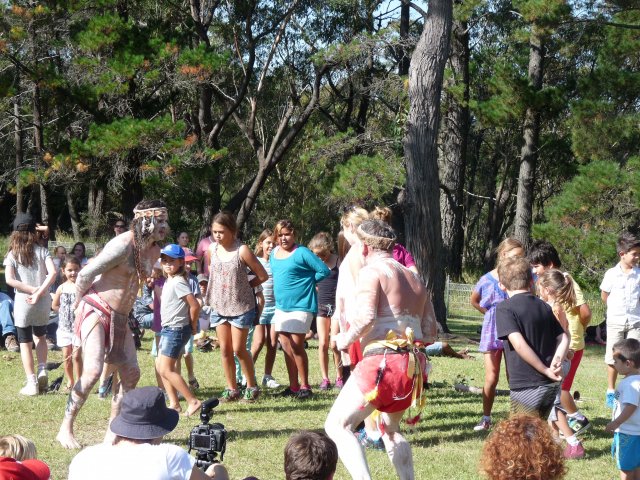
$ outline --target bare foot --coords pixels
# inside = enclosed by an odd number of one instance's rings
[[[168,408],[172,409],[180,413],[182,412],[182,409],[180,404],[176,405],[168,405],[170,406]]]
[[[201,407],[202,402],[200,400],[196,399],[195,400],[189,403],[189,407],[186,413],[184,414],[187,416],[191,416],[195,414]]]
[[[56,438],[64,448],[69,449],[80,449],[81,445],[77,441],[74,436],[72,431],[65,429],[63,425],[59,432],[56,437]]]

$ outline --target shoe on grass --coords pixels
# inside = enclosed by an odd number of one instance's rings
[[[280,393],[279,396],[284,397],[296,397],[298,393],[299,392],[295,392],[289,387],[288,387]]]
[[[257,387],[247,387],[244,391],[241,401],[244,403],[253,403],[258,399],[260,395],[260,391],[259,387],[255,386]]]
[[[262,381],[262,386],[271,389],[275,389],[280,387],[280,384],[270,375],[264,375]]]
[[[300,388],[296,395],[296,399],[301,400],[305,400],[311,398],[313,394],[311,388]]]
[[[475,427],[474,425],[474,431],[478,432],[482,431],[486,431],[490,430],[491,426],[491,420],[488,420],[483,417],[480,421]]]
[[[15,336],[16,335],[10,334],[6,336],[4,345],[5,345],[6,350],[12,352],[16,353],[20,351],[20,348]]]
[[[324,378],[326,379],[323,379],[319,386],[319,389],[323,391],[326,391],[330,389],[331,388],[331,384],[329,380],[330,379]]]
[[[342,389],[344,386],[344,381],[342,377],[338,377],[336,380],[334,385],[336,389]]]
[[[43,369],[38,371],[37,380],[38,388],[40,392],[46,392],[48,387],[48,374],[46,369]]]
[[[201,388],[198,381],[195,377],[190,379],[188,383],[190,388],[194,390]]]
[[[587,418],[583,416],[576,418],[572,417],[568,417],[567,419],[569,426],[574,432],[575,435],[579,435],[583,433],[591,427],[591,424]]]
[[[372,440],[367,434],[364,428],[356,432],[358,440],[363,447],[365,448],[377,450],[385,450],[384,444],[381,438],[376,440]]]
[[[38,384],[36,381],[32,380],[28,380],[25,386],[21,389],[19,393],[22,395],[29,396],[34,396],[38,395]]]
[[[581,443],[578,443],[578,445],[567,445],[562,455],[567,459],[582,459],[585,455],[585,451]]]
[[[222,393],[219,399],[220,403],[224,403],[236,401],[240,399],[242,394],[240,390],[238,389],[232,389],[226,388]]]
[[[608,408],[612,409],[614,408],[615,400],[615,392],[611,391],[606,393],[605,404]]]

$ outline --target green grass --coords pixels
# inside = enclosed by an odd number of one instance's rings
[[[430,380],[435,385],[428,393],[429,399],[423,420],[415,430],[405,432],[412,446],[417,479],[479,479],[478,464],[484,436],[473,432],[472,428],[481,417],[481,396],[456,392],[451,386],[461,377],[471,384],[481,386],[483,377],[483,362],[476,345],[452,340],[455,348],[469,347],[475,354],[475,360],[467,361],[445,358],[432,358],[434,368]],[[289,436],[300,429],[320,430],[337,392],[322,393],[316,390],[315,398],[304,403],[278,398],[268,393],[255,405],[233,404],[220,406],[214,410],[212,421],[223,423],[230,433],[225,461],[233,479],[255,474],[260,479],[283,479],[283,448]],[[30,398],[21,397],[17,393],[24,381],[19,356],[2,351],[0,366],[1,415],[0,434],[19,433],[35,441],[41,458],[51,464],[54,479],[66,478],[68,466],[75,452],[63,450],[55,440],[64,409],[66,397],[57,393]],[[581,393],[583,400],[579,406],[594,424],[584,438],[587,459],[568,463],[568,479],[617,479],[619,475],[610,457],[610,435],[603,431],[610,414],[603,404],[606,381],[602,347],[588,347],[574,385]],[[77,418],[76,434],[80,442],[88,446],[102,440],[111,405],[92,394]],[[196,352],[196,373],[202,387],[199,393],[200,398],[218,394],[224,386],[219,351],[208,353]],[[374,479],[392,479],[396,476],[384,452],[368,451],[367,457]],[[149,354],[150,338],[145,338],[139,359],[143,373],[140,386],[154,384],[152,362]],[[175,431],[165,440],[184,446],[188,433],[198,420],[182,417]],[[452,319],[449,325],[454,332],[474,338],[478,322]],[[312,383],[318,384],[319,380],[316,345],[313,341],[309,350]],[[495,404],[494,415],[495,420],[508,416],[508,396],[499,396]],[[285,380],[284,360],[279,352],[275,372],[276,379]],[[343,466],[339,464],[336,479],[349,479]],[[50,361],[60,361],[60,352],[51,352]],[[50,374],[50,380],[61,374],[61,368]],[[506,389],[507,385],[503,377],[498,388]],[[262,372],[262,360],[256,371]],[[106,463],[95,468],[107,468]]]

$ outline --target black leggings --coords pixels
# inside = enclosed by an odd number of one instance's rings
[[[18,343],[29,343],[33,342],[33,336],[42,337],[46,335],[47,328],[46,324],[42,326],[16,327],[17,333]]]

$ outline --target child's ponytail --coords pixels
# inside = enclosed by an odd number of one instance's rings
[[[575,290],[573,286],[573,280],[570,274],[556,269],[550,269],[543,272],[539,278],[539,284],[552,292],[555,297],[555,299],[563,308],[566,311],[572,310],[576,305],[577,300]]]

